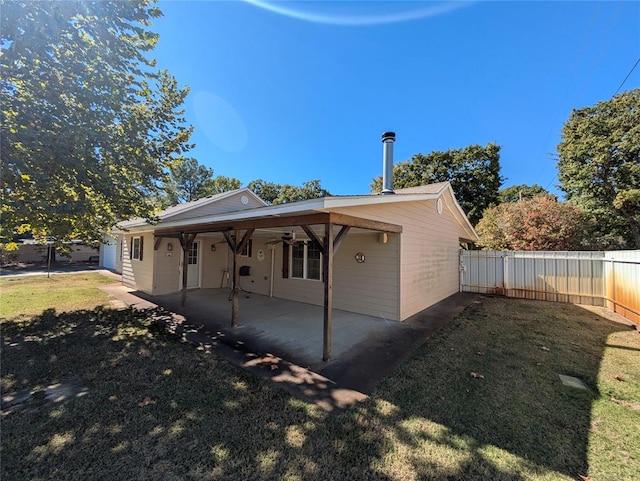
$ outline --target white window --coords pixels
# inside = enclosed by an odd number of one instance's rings
[[[142,237],[132,237],[131,254],[131,258],[137,260],[143,260],[143,241]]]
[[[315,242],[298,242],[291,247],[291,273],[290,277],[295,278],[321,280],[321,271],[322,259],[319,247]]]
[[[193,242],[190,247],[188,251],[187,259],[187,263],[190,265],[194,265],[198,264],[198,249],[199,243],[197,242]]]

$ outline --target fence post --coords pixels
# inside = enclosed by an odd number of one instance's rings
[[[615,268],[615,259],[611,259],[611,267],[612,285],[613,291],[611,294],[611,298],[613,302],[613,312],[617,312],[617,308],[616,289]],[[607,297],[609,297],[608,294]]]
[[[508,256],[504,254],[503,255],[503,283],[504,295],[509,298],[509,269]]]

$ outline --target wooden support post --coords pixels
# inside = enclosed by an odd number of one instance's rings
[[[333,224],[329,223],[325,225],[325,231],[324,246],[325,254],[323,258],[324,297],[324,325],[323,348],[323,361],[330,361],[331,357],[331,346],[332,342],[331,338],[332,330],[332,311],[333,301],[332,297],[333,281],[333,261],[334,247]]]
[[[240,252],[238,240],[239,231],[234,231],[233,268],[233,282],[232,305],[232,327],[238,327],[239,296],[239,262]]]
[[[183,251],[182,274],[181,304],[182,307],[185,307],[187,298],[188,270],[188,256],[190,248],[197,234],[186,234],[182,233],[180,237],[180,243]]]

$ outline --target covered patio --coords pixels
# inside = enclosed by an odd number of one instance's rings
[[[258,329],[253,323],[270,319],[269,328],[264,330],[264,334],[253,337],[270,336],[274,337],[293,331],[300,330],[300,338],[318,345],[312,349],[314,356],[308,360],[329,361],[343,349],[347,349],[364,338],[376,318],[333,309],[334,257],[349,231],[360,230],[399,234],[403,231],[400,225],[357,217],[334,212],[321,212],[296,206],[291,212],[286,212],[283,206],[262,208],[276,210],[271,214],[262,209],[259,218],[252,211],[236,214],[229,219],[206,223],[188,224],[157,229],[154,234],[154,250],[158,250],[163,239],[178,239],[182,250],[182,281],[179,306],[190,311],[194,317],[200,315],[195,309],[201,309],[200,314],[216,312],[216,319],[231,319],[230,325],[234,328],[244,325],[248,328]],[[322,255],[321,277],[324,288],[323,307],[297,302],[271,299],[266,297],[263,303],[243,303],[243,309],[248,309],[248,313],[240,314],[240,261],[241,254],[255,233],[261,231],[284,234],[293,227],[299,227],[319,249]],[[228,303],[215,303],[226,306],[218,311],[210,311],[208,306],[201,305],[190,289],[187,304],[188,276],[188,253],[198,234],[221,233],[232,254],[230,309]],[[287,306],[278,314],[263,314],[267,305],[276,306],[277,302]],[[304,325],[299,324],[300,319],[315,319],[317,315],[323,321]],[[161,302],[177,300],[178,295],[170,294]],[[300,349],[289,346],[293,350],[309,352],[309,350]],[[355,329],[357,325],[367,326],[362,329]],[[338,341],[333,341],[334,332]],[[348,329],[344,334],[340,329]],[[219,296],[211,295],[212,300]],[[303,310],[298,306],[307,306]],[[320,337],[316,335],[320,328]]]
[[[137,296],[146,298],[168,310],[184,315],[190,325],[201,328],[223,343],[243,348],[248,351],[270,353],[290,360],[300,365],[312,367],[322,365],[324,330],[324,307],[242,291],[239,294],[239,326],[230,327],[229,316],[232,304],[229,289],[195,289],[189,291],[189,303],[185,306],[181,306],[181,293],[152,296],[137,292]],[[342,361],[359,345],[376,338],[387,338],[414,330],[411,326],[395,321],[334,309],[332,319],[332,360]]]

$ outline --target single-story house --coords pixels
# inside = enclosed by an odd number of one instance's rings
[[[325,306],[325,311],[333,308],[401,321],[459,291],[459,243],[477,241],[476,233],[456,200],[450,184],[445,182],[398,190],[393,195],[369,195],[328,197],[278,205],[267,205],[249,189],[240,189],[169,208],[159,214],[160,222],[152,226],[141,218],[121,223],[121,231],[115,244],[115,270],[122,273],[124,284],[152,295],[166,294],[183,290],[183,299],[190,288],[215,288],[235,286],[255,293]],[[237,323],[238,299],[236,294],[232,312],[232,322]]]
[[[152,225],[142,218],[121,222],[116,241],[107,249],[102,248],[102,265],[113,264],[116,271],[121,272],[124,284],[154,296],[182,291],[182,302],[186,302],[188,288],[232,288],[231,326],[237,326],[240,289],[268,296],[324,306],[324,360],[330,359],[332,310],[336,309],[398,321],[402,321],[459,291],[459,244],[477,240],[477,235],[456,199],[450,183],[444,182],[393,191],[392,173],[394,132],[385,132],[383,136],[383,189],[380,194],[326,197],[270,206],[248,189],[239,189],[168,208],[159,214],[159,222]]]

